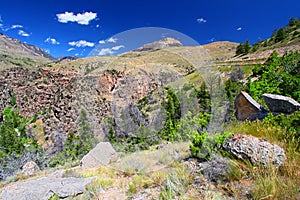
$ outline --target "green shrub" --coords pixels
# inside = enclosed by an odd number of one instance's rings
[[[216,152],[220,150],[222,145],[226,139],[227,138],[231,136],[231,134],[226,132],[222,134],[212,134],[205,132],[203,132],[201,133],[198,132],[194,135],[192,143],[190,146],[190,150],[192,155],[195,157],[202,159],[210,159],[211,154]]]

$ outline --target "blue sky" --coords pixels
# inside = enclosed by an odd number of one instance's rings
[[[181,39],[182,35],[186,35],[182,42],[187,45],[194,45],[187,42],[191,37],[196,43],[205,44],[214,41],[224,41],[243,42],[248,39],[252,44],[260,39],[266,39],[272,34],[273,30],[286,25],[291,17],[299,17],[300,0],[270,0],[266,1],[260,0],[245,1],[237,0],[184,0],[180,1],[176,0],[126,0],[39,0],[2,0],[0,10],[0,31],[9,36],[40,47],[49,52],[53,57],[72,55],[84,57],[97,50],[100,55],[118,54],[132,49],[152,40],[170,36]],[[133,29],[138,30],[143,27],[158,27],[160,33],[152,32],[147,33],[138,31],[130,31],[129,36],[127,31]],[[121,33],[125,31],[127,35]]]

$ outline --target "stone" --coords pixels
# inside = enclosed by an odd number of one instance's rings
[[[247,93],[247,92],[243,91],[236,97],[235,102],[235,115],[237,119],[238,120],[243,121],[248,120],[253,121],[257,119],[263,119],[266,115],[267,117],[267,111],[257,102]]]
[[[267,166],[274,165],[279,166],[284,165],[286,159],[285,152],[282,148],[275,144],[272,144],[262,139],[253,136],[247,135],[237,134],[230,138],[227,138],[222,146],[227,151],[233,156],[239,159],[249,160],[253,165],[258,165],[262,164],[263,166]]]
[[[31,176],[37,172],[41,170],[40,169],[38,165],[33,161],[28,161],[30,162],[25,163],[25,165],[23,165],[22,169],[22,173],[26,176]]]
[[[115,157],[116,156],[116,152],[115,150],[109,142],[100,142],[100,143],[96,145],[96,147],[92,149],[89,153],[82,158],[81,163],[81,167],[84,168],[90,168],[104,166],[108,165]]]
[[[55,194],[60,198],[73,197],[84,192],[87,185],[91,183],[94,179],[94,177],[84,178],[75,178],[73,177],[65,178],[50,176],[37,179],[14,183],[1,188],[0,199],[11,200],[16,200],[14,199],[23,200],[47,200],[51,198]]]
[[[199,164],[200,171],[206,179],[212,182],[217,183],[218,181],[222,181],[226,180],[226,176],[230,171],[230,163],[228,159],[221,156],[216,155],[212,155],[210,160],[207,161]]]
[[[270,111],[277,114],[278,113],[290,114],[298,110],[299,112],[300,108],[300,104],[297,101],[292,98],[285,96],[281,95],[269,94],[263,94],[262,96],[268,107]]]

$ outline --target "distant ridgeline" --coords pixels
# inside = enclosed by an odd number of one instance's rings
[[[255,52],[261,50],[265,50],[271,48],[277,47],[294,44],[300,41],[300,19],[298,18],[291,18],[288,25],[285,26],[277,30],[275,29],[272,34],[271,38],[264,40],[260,40],[255,43],[251,46],[251,45],[248,39],[245,43],[242,43],[238,46],[236,51],[236,55],[241,55]]]

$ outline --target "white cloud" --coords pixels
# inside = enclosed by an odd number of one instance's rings
[[[19,29],[18,34],[25,37],[31,36],[30,35],[22,30],[20,30]]]
[[[206,19],[202,18],[198,18],[197,21],[199,23],[206,23],[208,21]]]
[[[240,27],[239,27],[235,30],[240,31],[243,29]]]
[[[125,47],[124,45],[118,45],[120,46],[115,46],[111,48],[104,48],[99,51],[98,55],[102,56],[111,55],[112,55],[122,48],[126,48]]]
[[[115,46],[111,48],[113,51],[118,51],[120,49],[126,47],[123,45],[118,45],[120,46]]]
[[[77,22],[79,24],[84,25],[88,25],[90,21],[95,19],[97,17],[97,13],[90,12],[86,12],[81,14],[82,13],[79,13],[76,15],[75,16],[73,12],[64,12],[66,13],[56,14],[59,22],[64,23],[73,22]]]
[[[116,38],[111,37],[111,38],[108,39],[107,42],[114,43],[116,43],[118,39]]]
[[[72,46],[81,47],[86,47],[86,46],[90,47],[94,47],[95,44],[91,42],[88,42],[84,40],[79,40],[81,41],[75,41],[67,43]]]
[[[100,50],[98,54],[98,55],[103,56],[108,55],[112,55],[114,52],[109,48],[104,48]]]
[[[21,25],[12,25],[10,29],[23,28],[23,26]]]
[[[98,24],[97,23],[96,28],[99,28],[101,26]]]
[[[75,50],[75,48],[69,48],[67,51],[69,52]]]
[[[54,45],[56,45],[60,44],[56,39],[48,37],[44,42],[50,43]]]
[[[101,40],[100,39],[99,44],[105,44],[105,40]]]

